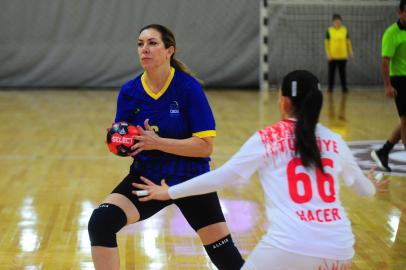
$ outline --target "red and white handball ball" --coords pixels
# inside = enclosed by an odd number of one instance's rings
[[[134,138],[134,136],[139,135],[139,131],[136,126],[131,125],[126,122],[119,122],[113,124],[111,128],[108,130],[107,135],[106,142],[110,151],[115,154],[122,157],[131,155],[131,147],[137,142]]]

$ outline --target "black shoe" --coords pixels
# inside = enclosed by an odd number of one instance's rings
[[[371,158],[377,163],[380,168],[386,171],[391,172],[391,169],[388,164],[388,154],[383,153],[382,150],[373,150],[371,153]]]

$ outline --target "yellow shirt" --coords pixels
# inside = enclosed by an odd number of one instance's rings
[[[336,28],[332,26],[328,28],[325,41],[325,46],[326,54],[329,59],[336,60],[344,60],[348,59],[348,56],[352,56],[352,46],[349,37],[347,27],[343,26]]]

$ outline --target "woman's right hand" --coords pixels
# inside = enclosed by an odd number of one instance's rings
[[[391,98],[395,97],[397,93],[396,92],[396,91],[392,85],[387,85],[383,88],[385,89],[385,93],[387,97]]]
[[[134,140],[139,141],[134,145],[131,148],[132,152],[131,156],[135,156],[136,155],[140,152],[144,150],[154,150],[158,149],[159,145],[159,138],[160,138],[149,124],[149,119],[144,120],[144,128],[140,127],[142,126],[137,126],[138,129],[140,133],[140,135],[134,136]]]

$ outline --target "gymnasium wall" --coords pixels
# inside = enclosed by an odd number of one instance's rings
[[[332,15],[336,13],[342,15],[343,25],[347,26],[355,57],[347,61],[347,80],[349,84],[366,86],[382,84],[380,69],[381,57],[380,58],[382,36],[386,28],[397,21],[397,7],[398,1],[354,0],[331,0],[327,1],[311,0],[296,1],[292,0],[271,0],[269,8],[269,75],[271,83],[279,80],[294,67],[300,69],[308,69],[318,75],[325,85],[328,77],[327,63],[325,54],[324,41],[328,27],[332,24]],[[337,70],[335,81],[337,85],[339,81]]]
[[[115,87],[134,77],[141,71],[137,57],[137,41],[139,30],[142,26],[153,23],[164,24],[174,32],[178,47],[177,57],[186,63],[207,85],[237,87],[255,86],[257,82],[258,50],[258,4],[251,0],[223,0],[219,1],[185,0],[71,0],[67,1],[57,0],[15,0],[1,2],[0,43],[0,86],[46,86]]]
[[[152,23],[164,24],[173,30],[177,39],[178,47],[177,57],[188,65],[210,87],[226,87],[253,88],[258,87],[259,61],[259,0],[68,0],[0,0],[0,87],[117,87],[135,76],[141,71],[137,57],[137,39],[139,30],[142,26]],[[299,16],[289,13],[289,9],[279,7],[279,11],[273,9],[270,14],[270,52],[269,56],[271,85],[277,83],[285,72],[294,68],[308,68],[316,72],[323,80],[326,76],[323,44],[325,29],[330,22],[331,10],[321,9],[315,11],[319,17],[311,24],[313,36],[309,39],[309,28],[305,23],[315,18],[310,8]],[[362,35],[354,45],[356,58],[349,66],[349,84],[381,84],[379,73],[379,53],[380,39],[383,29],[396,19],[396,2],[392,7],[380,13],[378,9],[360,19],[358,17],[362,12],[349,16],[343,15],[352,35]],[[358,29],[352,26],[354,20],[369,20],[372,25],[367,32],[357,33]],[[372,47],[371,51],[364,51],[364,47]],[[384,19],[377,20],[374,15]]]

